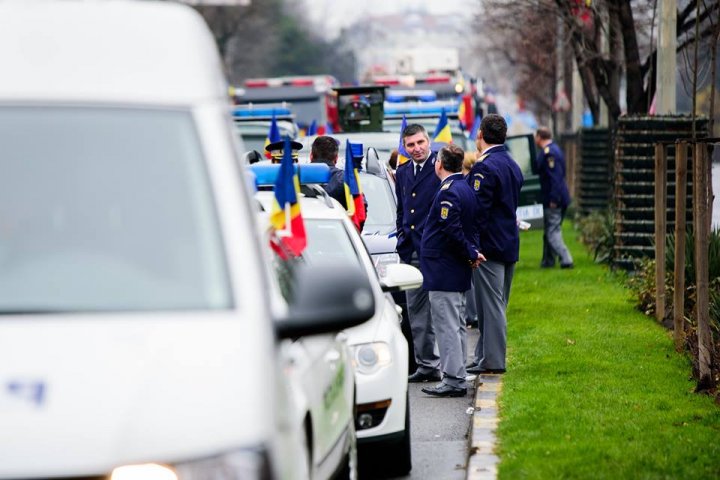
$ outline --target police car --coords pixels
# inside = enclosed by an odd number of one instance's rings
[[[214,38],[198,13],[188,7],[169,2],[0,2],[0,55],[4,64],[0,93],[0,288],[0,479],[88,478],[189,480],[215,478],[267,479],[272,478],[307,479],[311,474],[301,448],[305,433],[292,421],[294,404],[278,340],[343,330],[375,315],[375,286],[351,270],[298,269],[294,301],[284,313],[272,305],[257,232],[252,196],[237,175],[245,170],[237,156],[239,148],[231,127],[221,64]],[[316,288],[331,290],[322,308],[312,301],[311,277]],[[331,404],[338,392],[327,392]],[[364,292],[365,303],[353,301]]]
[[[282,104],[254,105],[250,104],[235,106],[232,112],[234,124],[247,150],[264,153],[265,142],[268,137],[273,116],[275,119],[281,139],[287,137],[294,139],[299,135],[299,129],[291,112],[291,104]]]
[[[338,269],[355,268],[360,267],[372,285],[376,304],[375,314],[368,322],[344,331],[355,367],[356,397],[355,426],[359,445],[374,443],[381,445],[386,457],[383,463],[391,473],[404,474],[411,469],[410,438],[410,422],[407,374],[408,345],[401,331],[398,313],[390,292],[420,287],[423,275],[413,266],[394,263],[386,266],[384,276],[379,277],[360,236],[341,205],[331,198],[318,186],[304,185],[300,203],[307,236],[307,247],[301,258],[310,265],[332,264]],[[274,197],[273,191],[259,191],[256,196],[266,212],[270,211]],[[261,178],[266,175],[262,172],[278,166],[258,165],[252,169]],[[271,176],[266,180],[260,180],[261,184],[268,185],[274,183]],[[300,165],[300,181],[305,183],[302,172],[308,165]],[[326,295],[331,295],[333,290],[328,290]]]

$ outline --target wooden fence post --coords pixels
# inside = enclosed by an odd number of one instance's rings
[[[708,179],[706,174],[708,157],[706,144],[696,142],[695,149],[693,171],[694,171],[693,188],[695,244],[696,296],[697,294],[696,307],[698,346],[699,389],[707,389],[713,386],[711,367],[713,347],[709,322],[709,304],[708,291],[709,269],[708,256],[709,250],[708,207],[709,200],[708,189]]]
[[[686,210],[687,166],[687,142],[683,141],[676,144],[675,167],[675,228],[674,275],[673,308],[674,342],[676,351],[680,352],[684,350],[685,336],[684,320],[685,278]]]
[[[665,253],[666,231],[667,201],[667,174],[666,149],[664,145],[660,143],[656,143],[655,148],[655,222],[655,258],[656,262],[655,271],[656,297],[656,319],[661,322],[665,319]]]

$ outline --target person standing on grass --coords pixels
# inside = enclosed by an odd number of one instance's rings
[[[504,373],[506,368],[506,335],[507,325],[506,312],[515,265],[519,258],[519,232],[516,215],[520,191],[524,180],[519,166],[512,158],[504,145],[507,133],[507,125],[503,117],[497,114],[488,114],[482,120],[477,134],[476,143],[480,155],[467,177],[467,181],[475,193],[478,211],[475,217],[477,244],[481,253],[487,260],[481,263],[473,272],[473,282],[478,309],[480,338],[476,347],[474,361],[466,371],[471,374]]]
[[[555,266],[556,257],[560,258],[560,268],[573,268],[573,259],[563,240],[561,227],[567,208],[570,203],[570,197],[565,181],[565,173],[566,167],[563,153],[559,146],[553,143],[551,130],[546,127],[539,127],[535,134],[535,142],[539,149],[536,164],[540,181],[544,224],[542,268],[551,268]]]

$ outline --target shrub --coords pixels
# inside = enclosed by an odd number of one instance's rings
[[[575,227],[578,232],[578,239],[589,248],[596,263],[610,263],[612,256],[615,241],[614,234],[614,218],[611,212],[605,211],[595,211],[583,216],[577,216],[575,222]]]

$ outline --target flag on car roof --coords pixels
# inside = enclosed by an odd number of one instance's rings
[[[275,114],[273,113],[270,127],[269,131],[268,136],[265,141],[264,146],[265,147],[268,145],[282,140],[277,123]],[[265,155],[269,160],[271,157],[270,151],[265,151]]]
[[[315,119],[314,118],[310,125],[307,129],[306,135],[308,136],[317,135],[318,131],[317,127],[317,123]]]
[[[433,142],[440,143],[452,143],[452,135],[449,123],[448,122],[447,115],[443,107],[440,118],[435,130],[433,138]]]
[[[476,116],[471,129],[469,133],[469,138],[472,142],[473,141],[477,138],[477,134],[479,130],[481,122],[481,117],[480,115],[476,115]]]
[[[409,160],[410,156],[406,150],[404,146],[403,137],[403,133],[407,125],[406,115],[404,115],[401,123],[400,132],[400,136],[398,148],[397,166],[401,165]]]
[[[298,199],[299,193],[299,181],[293,163],[291,143],[290,139],[286,136],[283,151],[283,155],[274,189],[275,196],[270,217],[270,221],[273,229],[270,241],[270,245],[283,259],[287,259],[290,255],[299,256],[306,247],[307,239]]]
[[[348,214],[358,230],[361,231],[366,218],[366,213],[363,195],[358,173],[353,160],[353,151],[352,144],[346,139],[346,154],[344,174],[344,179],[345,195]]]

